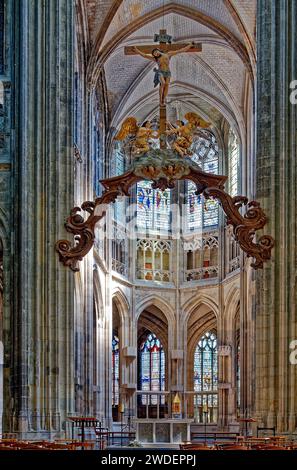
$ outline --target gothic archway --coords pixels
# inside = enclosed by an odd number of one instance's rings
[[[138,319],[137,336],[137,348],[138,352],[137,371],[138,384],[137,401],[137,413],[139,418],[164,418],[168,413],[168,394],[163,392],[168,392],[168,379],[170,372],[168,357],[168,325],[166,317],[160,309],[153,305],[149,305],[141,314]]]
[[[194,407],[194,414],[196,422],[217,423],[218,399],[218,354],[217,335],[215,330],[208,330],[199,338],[195,349],[193,361],[194,363],[193,373]]]
[[[116,303],[113,298],[112,307],[112,324],[111,351],[111,384],[112,406],[112,415],[113,421],[120,421],[121,390],[122,376],[121,370],[122,354],[121,356],[122,342],[122,323],[119,311]]]
[[[195,419],[195,421],[203,423],[204,412],[203,405],[207,407],[207,422],[217,422],[218,397],[217,390],[217,378],[214,381],[214,373],[217,377],[217,372],[218,366],[216,357],[216,367],[212,369],[212,375],[208,386],[208,372],[203,375],[203,367],[205,356],[203,353],[207,345],[214,342],[212,337],[215,336],[215,345],[217,349],[217,319],[213,310],[206,304],[201,303],[196,309],[192,311],[187,320],[186,337],[187,350],[186,365],[185,369],[187,374],[187,389],[188,393],[186,399],[187,415]],[[199,355],[199,347],[201,350],[201,358]],[[216,389],[212,386],[216,384]],[[211,362],[212,367],[215,364]]]

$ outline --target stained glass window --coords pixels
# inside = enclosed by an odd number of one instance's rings
[[[216,392],[217,390],[218,377],[217,360],[217,338],[215,332],[207,332],[199,339],[194,355],[194,392]],[[195,403],[201,406],[207,404],[208,407],[217,407],[217,394],[202,394],[196,396]]]
[[[237,406],[239,409],[240,405],[240,342],[238,337],[236,352],[236,376],[237,394]]]
[[[139,231],[156,231],[160,232],[169,231],[170,227],[170,209],[171,191],[167,189],[163,192],[158,189],[155,190],[151,188],[152,181],[141,181],[137,186],[137,227]]]
[[[117,176],[123,174],[125,171],[125,155],[121,148],[121,146],[118,141],[115,145],[113,153],[111,169],[111,176]],[[114,218],[117,222],[121,222],[125,225],[125,212],[126,202],[125,198],[118,198],[114,204]]]
[[[103,138],[101,124],[101,113],[99,109],[100,96],[96,92],[96,97],[95,97],[97,105],[94,110],[93,119],[93,139],[92,148],[94,163],[94,189],[96,196],[102,195],[102,187],[99,181],[103,178],[104,172],[104,160],[102,157]]]
[[[189,181],[188,184],[187,202],[188,206],[187,208],[188,212],[188,229],[193,230],[196,228],[202,227],[202,196],[195,194],[196,190],[196,186],[193,182]]]
[[[113,335],[112,344],[112,405],[114,406],[118,406],[119,404],[119,380],[120,382],[119,375],[119,340],[118,336],[115,334]]]
[[[205,199],[204,196],[195,194],[196,190],[196,185],[192,182],[188,180],[187,187],[187,230],[195,230],[217,226],[218,222],[218,202],[214,199]],[[218,172],[219,156],[219,149],[215,137],[211,132],[207,132],[204,137],[199,137],[195,142],[192,149],[193,153],[192,158],[201,168],[205,172],[217,174]]]
[[[165,391],[165,355],[162,344],[155,334],[149,333],[143,342],[140,347],[140,382],[141,390],[146,391]],[[157,405],[157,395],[142,395],[142,404],[146,404]],[[164,403],[164,397],[161,397],[160,404]]]
[[[228,155],[229,177],[229,192],[231,196],[238,195],[239,191],[239,182],[240,160],[240,151],[238,139],[234,132],[231,129],[229,133],[228,151]]]

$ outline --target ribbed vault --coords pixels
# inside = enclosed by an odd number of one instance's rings
[[[111,129],[118,127],[127,114],[133,114],[141,121],[156,115],[158,102],[157,90],[152,88],[153,64],[138,56],[124,56],[124,47],[130,45],[152,43],[154,33],[165,27],[175,42],[197,41],[202,43],[202,53],[185,54],[172,59],[172,80],[169,98],[169,113],[175,119],[182,116],[190,109],[203,115],[219,128],[225,120],[236,129],[241,136],[245,136],[246,114],[245,103],[253,88],[253,80],[255,64],[255,20],[256,0],[202,0],[198,2],[194,0],[178,0],[171,2],[164,0],[150,0],[145,2],[134,0],[99,1],[87,0],[79,0],[80,9],[85,8],[86,25],[89,57],[87,62],[88,80],[95,88],[100,74],[104,73],[106,86]]]

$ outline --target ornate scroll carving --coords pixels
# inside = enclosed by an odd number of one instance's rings
[[[74,234],[74,244],[67,240],[59,240],[56,244],[56,250],[59,254],[60,260],[65,266],[69,266],[74,272],[79,270],[78,262],[89,252],[94,243],[96,223],[105,215],[107,205],[115,201],[118,196],[123,195],[129,196],[129,191],[132,186],[143,179],[153,180],[152,187],[161,189],[174,188],[176,180],[191,179],[196,185],[198,194],[203,193],[206,198],[213,197],[218,199],[227,217],[227,223],[232,225],[234,229],[234,235],[240,246],[249,256],[255,259],[252,265],[255,269],[263,268],[263,262],[269,260],[274,243],[273,238],[268,235],[262,235],[259,240],[255,242],[255,232],[264,227],[268,219],[257,201],[248,202],[247,198],[243,196],[232,197],[224,191],[224,186],[227,176],[209,174],[202,171],[198,165],[186,158],[178,162],[166,157],[157,164],[147,160],[142,166],[138,161],[131,170],[122,175],[100,181],[105,189],[101,197],[96,198],[95,202],[87,201],[82,204],[81,208],[77,207],[72,209],[65,225],[67,232]],[[90,215],[85,220],[80,213],[82,209]],[[242,216],[241,211],[243,206],[247,207],[246,213]]]
[[[81,207],[74,207],[71,211],[69,216],[66,221],[65,226],[66,230],[74,235],[74,245],[68,240],[64,239],[57,241],[55,248],[59,255],[60,261],[74,271],[79,271],[78,262],[83,259],[93,246],[95,237],[95,226],[97,222],[105,216],[106,210],[106,206],[115,201],[118,196],[123,195],[129,196],[129,188],[142,178],[135,176],[131,171],[120,176],[101,181],[105,189],[101,197],[99,197],[94,201],[87,201],[83,203]],[[80,213],[82,209],[90,215],[85,220]]]
[[[256,269],[262,268],[264,262],[270,259],[271,255],[271,251],[274,245],[274,241],[272,237],[268,235],[262,235],[256,243],[254,240],[256,231],[261,229],[267,224],[267,218],[263,210],[260,206],[259,202],[255,201],[248,202],[247,198],[243,196],[238,196],[232,197],[223,190],[219,188],[210,187],[204,190],[203,194],[207,197],[213,197],[219,200],[222,207],[227,217],[227,224],[232,224],[234,231],[234,237],[238,242],[242,250],[246,252],[249,257],[252,257],[256,260],[250,265]],[[247,207],[246,213],[243,215],[239,212],[243,205]]]

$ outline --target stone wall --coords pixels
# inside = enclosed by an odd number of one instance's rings
[[[6,181],[1,187],[1,194],[6,187],[5,202],[1,207],[7,208],[7,230],[9,234],[4,253],[4,292],[10,287],[9,267],[12,272],[13,287],[10,291],[10,312],[4,304],[4,431],[15,431],[29,437],[59,435],[65,426],[65,418],[73,409],[73,275],[59,264],[54,248],[57,238],[65,238],[64,219],[74,202],[73,187],[72,83],[73,77],[73,3],[66,0],[43,2],[35,1],[7,2],[11,47],[9,57],[15,59],[15,66],[10,78],[13,101],[10,110],[12,117],[5,137],[14,136],[7,144],[11,167],[1,167],[0,177]],[[11,188],[8,171],[12,170],[13,184]]]
[[[296,59],[297,43],[296,27],[297,13],[297,1],[279,1],[259,0],[257,17],[258,25],[257,41],[258,55],[257,78],[257,159],[256,164],[257,186],[256,196],[269,217],[269,222],[266,231],[276,239],[271,262],[265,265],[264,270],[257,273],[257,282],[255,311],[256,329],[256,380],[254,392],[255,402],[255,412],[260,424],[277,427],[278,431],[294,431],[296,427],[297,398],[296,367],[289,362],[290,342],[297,338],[296,292],[296,151],[297,106],[290,103],[290,82],[297,79],[297,63]]]
[[[1,31],[0,36],[0,95],[0,272],[0,357],[0,434],[2,430],[3,398],[3,382],[7,382],[10,368],[9,357],[9,353],[11,346],[11,340],[10,331],[12,314],[11,309],[13,293],[11,281],[12,281],[12,269],[10,257],[12,251],[11,246],[13,238],[12,219],[12,213],[14,193],[12,184],[13,180],[13,151],[14,147],[13,132],[14,105],[12,84],[13,74],[12,57],[9,52],[13,42],[13,35],[11,17],[13,11],[11,2],[4,6],[5,2],[0,1],[0,27]],[[3,343],[7,346],[4,351]]]

